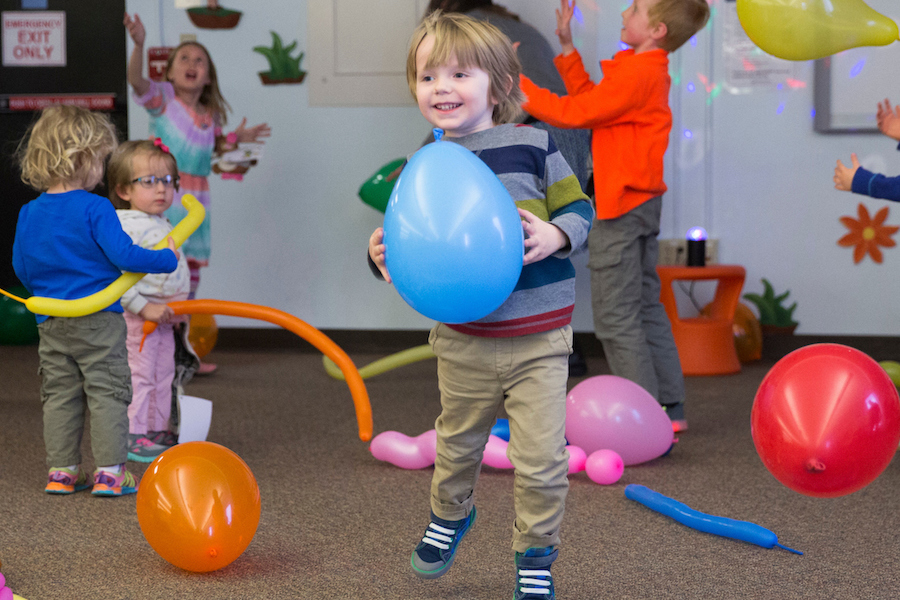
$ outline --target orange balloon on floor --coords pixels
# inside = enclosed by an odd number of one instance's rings
[[[762,355],[762,330],[758,319],[747,305],[739,302],[736,306],[732,329],[734,336],[735,347],[739,361],[743,363],[751,362],[760,359]],[[708,304],[701,310],[701,316],[712,316],[712,304]]]
[[[202,358],[211,352],[216,345],[218,334],[218,329],[216,321],[212,314],[193,314],[190,318],[190,325],[188,337],[190,343],[199,358]]]
[[[756,394],[751,413],[751,433],[756,449],[766,468],[784,485],[803,494],[819,497],[835,497],[850,494],[870,484],[889,464],[900,442],[900,399],[897,389],[882,367],[873,359],[859,350],[838,344],[815,344],[795,350],[777,362],[763,380]]]
[[[255,535],[260,517],[260,493],[255,477],[247,465],[237,454],[221,445],[209,442],[190,442],[172,447],[157,457],[150,465],[141,480],[136,500],[138,520],[143,534],[153,549],[168,562],[187,571],[206,572],[221,569],[236,560],[246,549]]]

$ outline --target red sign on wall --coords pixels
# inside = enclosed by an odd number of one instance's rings
[[[8,104],[7,109],[11,111],[36,111],[52,105],[62,104],[79,106],[91,110],[106,110],[110,111],[114,109],[115,96],[111,94],[79,94],[77,95],[51,95],[9,96],[7,100]]]
[[[150,79],[157,82],[165,80],[165,72],[169,54],[175,48],[171,47],[151,47],[147,49],[148,57],[148,70]]]

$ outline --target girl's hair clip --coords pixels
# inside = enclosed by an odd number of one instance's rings
[[[168,154],[169,153],[170,153],[169,147],[167,145],[163,144],[161,138],[158,137],[153,140],[154,145],[159,148],[164,152]]]

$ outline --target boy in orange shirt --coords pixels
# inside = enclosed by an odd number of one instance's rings
[[[563,0],[557,14],[557,33],[563,51],[554,61],[564,81],[569,95],[561,97],[539,87],[522,75],[520,85],[528,98],[522,108],[536,118],[560,128],[592,128],[596,220],[589,236],[592,301],[596,337],[600,340],[613,374],[639,383],[665,407],[677,432],[686,429],[683,376],[669,321],[660,300],[660,283],[656,270],[662,195],[667,189],[663,179],[663,161],[673,120],[668,103],[669,89],[668,56],[704,26],[710,15],[706,0],[635,0],[622,14],[621,40],[631,48],[617,53],[613,59],[600,62],[604,77],[598,85],[591,82],[573,42],[570,24],[576,2]]]

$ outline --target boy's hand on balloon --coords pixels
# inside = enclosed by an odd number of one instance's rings
[[[158,323],[167,323],[174,319],[175,315],[173,309],[166,304],[159,304],[149,303],[140,311],[139,315],[144,319],[148,321],[152,321]]]
[[[524,244],[526,251],[524,256],[523,265],[527,265],[542,260],[570,244],[568,238],[563,231],[554,225],[544,221],[526,210],[518,208],[518,213],[523,220],[522,224],[526,237]]]
[[[559,10],[556,10],[557,26],[555,33],[558,37],[564,55],[568,55],[575,50],[573,43],[571,28],[571,21],[574,15],[575,5],[575,0],[569,3],[569,0],[561,0],[561,6]]]
[[[126,13],[125,14],[123,22],[129,34],[135,45],[141,47],[144,45],[146,34],[145,29],[138,15],[135,12],[133,19]]]
[[[852,183],[856,172],[860,165],[856,153],[851,154],[852,167],[847,167],[838,159],[833,178],[835,184],[835,188],[842,191],[852,191]]]
[[[386,253],[386,249],[383,243],[384,232],[383,228],[377,228],[370,237],[368,253],[370,257],[378,268],[387,283],[391,283],[391,279],[387,269],[385,257]]]
[[[879,102],[876,117],[879,130],[888,137],[900,141],[900,106],[891,107],[890,100],[886,99],[882,102]]]

